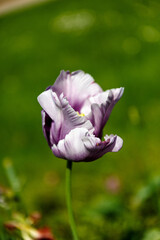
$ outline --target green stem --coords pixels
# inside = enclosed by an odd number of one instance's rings
[[[71,196],[71,177],[72,165],[72,161],[67,161],[66,176],[66,195],[67,205],[69,218],[70,226],[72,231],[73,237],[74,240],[78,240],[77,230],[76,229],[76,225],[74,219],[72,207]]]

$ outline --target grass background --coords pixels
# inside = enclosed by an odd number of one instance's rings
[[[80,239],[103,240],[109,239],[116,240],[160,239],[159,198],[159,182],[160,174],[159,151],[160,140],[159,136],[160,122],[160,99],[159,95],[160,85],[159,79],[160,75],[160,4],[158,0],[146,1],[108,1],[100,0],[64,1],[51,1],[51,2],[0,17],[0,104],[1,108],[0,115],[1,130],[0,139],[0,161],[7,157],[11,158],[22,183],[24,182],[23,197],[29,211],[36,210],[42,211],[44,224],[50,225],[57,239],[71,239],[65,203],[65,161],[54,157],[46,142],[41,129],[41,117],[40,112],[41,108],[37,102],[36,98],[46,87],[54,83],[61,69],[73,71],[80,69],[91,74],[104,90],[124,86],[125,90],[123,97],[115,107],[104,130],[104,134],[118,134],[124,139],[124,145],[120,153],[110,153],[95,162],[74,164],[73,171],[73,205],[76,217]],[[0,168],[0,185],[7,185],[7,180],[1,163]],[[107,186],[110,180],[118,184],[115,192]]]

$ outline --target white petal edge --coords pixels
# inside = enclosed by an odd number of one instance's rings
[[[37,99],[39,103],[44,110],[50,117],[54,122],[56,117],[57,121],[61,120],[62,116],[62,114],[60,110],[60,105],[59,100],[55,92],[54,92],[50,89],[48,90],[47,90],[43,92],[39,95]]]
[[[86,115],[90,114],[91,110],[91,105],[94,104],[98,104],[100,106],[101,104],[105,104],[108,100],[108,102],[112,102],[114,104],[122,97],[124,90],[124,88],[122,88],[124,87],[116,88],[104,91],[104,92],[96,94],[98,95],[93,96],[86,100],[82,108],[81,107],[81,112],[85,114]]]
[[[113,142],[115,139],[115,144],[112,149],[112,152],[117,152],[122,148],[123,144],[123,139],[120,137],[116,135],[109,135],[111,136],[106,135],[104,138],[106,142],[108,138],[112,139],[109,141]]]

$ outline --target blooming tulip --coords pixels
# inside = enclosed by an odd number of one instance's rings
[[[42,108],[42,119],[43,131],[50,147],[55,156],[65,159],[77,162],[84,161],[86,162],[95,160],[101,157],[108,152],[116,152],[120,150],[123,144],[123,140],[117,135],[105,135],[104,141],[101,141],[102,131],[116,102],[121,98],[124,90],[123,87],[104,91],[100,87],[89,74],[86,74],[82,71],[78,71],[70,73],[69,71],[62,71],[53,85],[48,88],[38,96],[38,100]]]

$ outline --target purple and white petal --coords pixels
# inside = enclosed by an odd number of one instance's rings
[[[102,130],[108,119],[114,106],[118,101],[121,97],[123,93],[124,89],[125,88],[116,88],[118,89],[114,89],[108,90],[93,97],[90,97],[84,104],[81,110],[91,122],[93,125],[95,129],[94,134],[99,137],[101,138],[102,132]]]
[[[57,93],[58,96],[60,96],[62,92],[64,95],[68,100],[70,104],[76,111],[80,111],[80,110],[86,99],[90,98],[89,97],[97,95],[97,94],[102,92],[101,88],[98,84],[94,82],[94,80],[91,75],[87,74],[82,71],[76,71],[71,73],[68,71],[61,71],[61,72],[53,86],[51,87],[52,91]]]
[[[48,125],[46,121],[45,127],[43,127],[43,132],[45,133],[45,128],[47,128],[49,128],[48,129],[52,127],[52,131],[50,133],[51,138],[49,139],[48,134],[46,139],[50,143],[48,144],[55,142],[57,143],[59,140],[60,131],[63,121],[63,115],[61,109],[61,105],[56,93],[52,92],[52,91],[50,88],[49,90],[42,92],[38,97],[38,101],[41,106],[46,113],[50,118],[52,121],[52,123]]]
[[[93,126],[89,120],[84,116],[80,116],[70,105],[66,98],[63,97],[63,94],[61,94],[59,98],[61,105],[61,110],[63,114],[63,123],[61,128],[60,139],[63,139],[66,135],[67,134],[72,130],[76,128],[85,128],[91,133],[93,133],[94,129]]]
[[[106,140],[102,142],[100,139],[89,133],[87,129],[83,128],[76,128],[66,135],[64,139],[60,140],[57,145],[54,144],[52,148],[53,153],[58,157],[77,162],[84,161],[93,161],[103,156],[105,153],[110,152],[116,152],[120,150],[122,146],[123,142],[123,141],[120,137],[112,135],[108,136],[106,134],[105,139]]]
[[[86,128],[92,134],[94,130],[93,126],[89,120],[84,116],[80,116],[70,105],[66,98],[64,98],[62,93],[58,98],[57,95],[50,89],[46,91],[39,95],[38,100],[40,104],[46,113],[52,120],[51,124],[49,121],[49,125],[43,124],[43,131],[46,138],[49,144],[50,145],[57,144],[59,140],[63,139],[67,133],[68,134],[72,129],[77,128]],[[50,136],[47,130],[46,132],[46,129],[50,129]]]
[[[95,145],[92,144],[93,138],[93,136],[83,140],[84,142],[85,147],[89,150],[90,154],[88,156],[85,160],[86,161],[93,161],[101,157],[105,154],[109,152],[115,152],[119,151],[122,147],[123,143],[123,141],[119,136],[115,135],[109,135],[111,136],[106,135],[105,137],[105,141],[101,141]]]
[[[121,88],[111,89],[110,92],[111,90],[111,94],[108,95],[108,101],[106,101],[105,109],[105,113],[102,125],[102,129],[103,128],[108,120],[108,119],[115,104],[119,101],[123,94],[124,90],[124,89],[122,86]],[[102,108],[102,111],[104,111],[103,108],[103,103],[101,104]],[[112,99],[111,97],[112,94]]]
[[[52,120],[44,110],[41,111],[42,121],[42,127],[44,135],[50,147],[52,146],[54,142],[52,141],[50,141],[50,135]]]
[[[108,147],[109,152],[117,152],[122,148],[123,144],[123,139],[120,137],[116,135],[110,135],[110,136],[106,135],[104,138],[106,143],[108,140],[108,138],[109,140],[111,136],[112,137],[112,142],[111,140],[112,144],[110,146],[110,150]]]
[[[77,128],[73,130],[68,134],[66,135],[64,139],[59,141],[57,145],[53,145],[52,150],[54,154],[58,157],[73,161],[77,162],[79,161],[83,161],[88,157],[90,153],[88,149],[85,146],[83,140],[87,134],[89,134],[87,129],[83,128]],[[97,142],[99,142],[99,139],[97,139]]]
[[[87,99],[86,100],[83,105],[81,109],[81,112],[86,115],[90,114],[91,110],[92,103],[93,104],[98,104],[99,106],[104,103],[106,103],[106,101],[110,101],[108,100],[113,98],[113,96],[111,90],[107,90],[107,91],[100,93],[98,93],[98,94]]]
[[[56,94],[57,93],[55,93],[50,89],[48,90],[47,90],[41,93],[38,97],[38,99],[37,97],[39,103],[43,109],[50,117],[53,121],[56,121],[61,123],[62,121],[61,105],[59,100]]]

